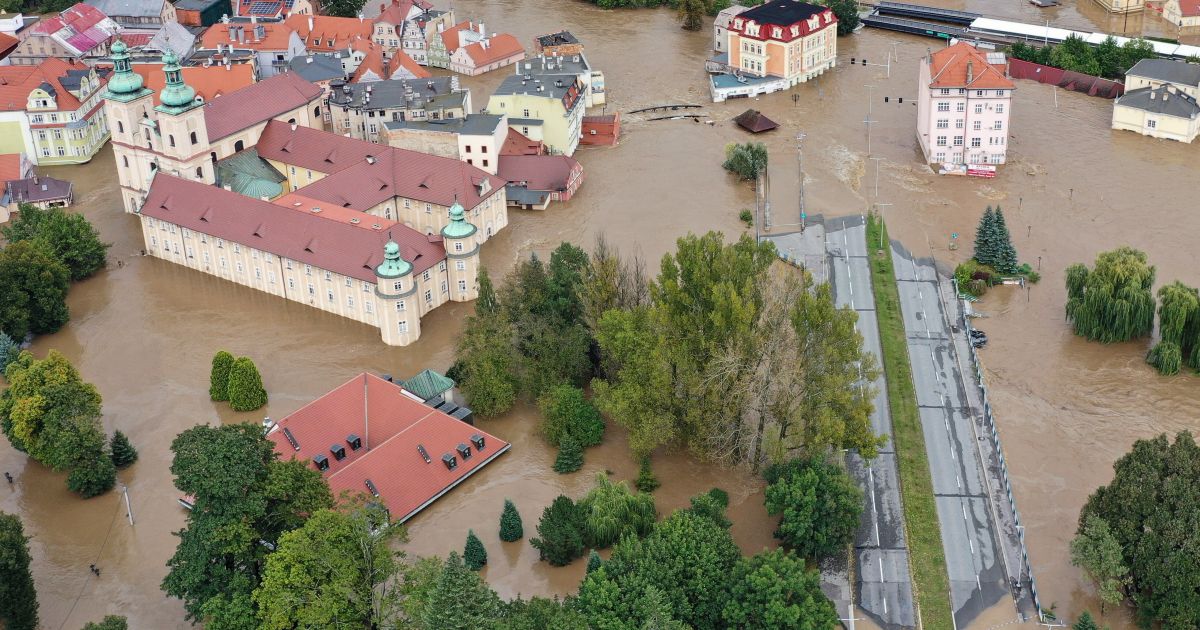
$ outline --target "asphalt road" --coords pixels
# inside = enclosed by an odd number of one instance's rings
[[[938,293],[936,270],[930,261],[915,260],[905,251],[893,245],[892,250],[913,375],[933,484],[951,588],[951,598],[957,627],[965,628],[983,611],[1010,593],[998,544],[997,527],[989,508],[983,465],[976,442],[968,400],[951,346],[953,333],[944,315]]]
[[[847,455],[848,469],[864,493],[866,504],[855,542],[857,605],[860,613],[869,616],[882,627],[888,629],[913,628],[916,624],[894,446],[889,440],[875,459],[869,461],[852,452]],[[879,358],[880,344],[865,241],[865,228],[860,217],[848,217],[825,222],[826,249],[829,261],[829,274],[836,304],[856,311],[859,317],[856,327],[863,337],[865,350]],[[892,431],[883,373],[872,384],[875,394],[871,421],[874,434],[891,436]]]

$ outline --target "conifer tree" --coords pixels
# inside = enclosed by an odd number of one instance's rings
[[[578,441],[573,436],[565,435],[559,445],[559,452],[553,465],[553,469],[560,474],[564,474],[577,471],[583,466],[583,456],[582,449]]]
[[[995,259],[995,213],[989,204],[983,214],[977,228],[974,246],[974,259],[982,265],[992,265]]]
[[[38,604],[32,575],[29,568],[30,558],[28,547],[28,538],[24,533],[22,523],[17,516],[0,512],[0,577],[0,625],[13,630],[35,630],[38,626]]]
[[[267,404],[267,394],[263,386],[261,376],[252,360],[246,357],[240,357],[234,361],[229,371],[228,384],[228,399],[232,408],[236,411],[254,411]]]
[[[1099,630],[1099,626],[1095,622],[1089,611],[1084,611],[1072,627],[1072,630]]]
[[[19,345],[10,337],[5,333],[0,330],[0,376],[3,376],[5,369],[9,363],[15,361],[19,353]]]
[[[1018,264],[1016,251],[1011,241],[1011,235],[1008,229],[1001,209],[998,205],[993,212],[993,223],[994,239],[992,243],[995,257],[994,262],[990,263],[998,272],[1005,274],[1016,273]]]
[[[466,567],[457,552],[452,551],[447,558],[431,590],[424,595],[425,601],[420,614],[420,627],[444,630],[470,630],[493,627],[496,621],[502,614],[502,604],[495,592],[490,589],[480,576]]]
[[[110,444],[111,457],[114,465],[118,468],[123,468],[130,465],[136,461],[138,457],[138,453],[129,441],[126,435],[117,429],[111,437]]]
[[[465,545],[463,558],[466,566],[473,570],[478,570],[487,564],[487,551],[478,537],[474,534],[473,530],[469,530]]]
[[[234,356],[229,352],[222,350],[216,353],[212,360],[212,365],[210,373],[210,398],[214,401],[228,401],[228,383],[230,370],[235,360]]]
[[[503,511],[500,520],[500,531],[499,535],[502,541],[509,542],[517,541],[523,537],[523,525],[521,517],[514,503],[510,499],[505,499]]]
[[[590,574],[602,566],[603,562],[602,558],[595,549],[591,549],[589,553],[586,569],[586,574]]]

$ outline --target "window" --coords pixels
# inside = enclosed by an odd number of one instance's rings
[[[352,295],[347,297],[347,306],[350,308],[354,308],[354,299]]]
[[[295,290],[295,286],[294,279],[289,277],[288,280],[288,288],[292,290]]]
[[[993,128],[995,130],[1001,130],[1002,128],[1002,121],[996,120],[998,121],[994,121]]]
[[[956,104],[956,112],[965,112],[965,105],[967,105],[963,102],[960,102]]]
[[[118,128],[118,132],[123,133],[124,131],[123,125],[122,121],[118,120],[117,123]]]
[[[369,292],[371,284],[365,281],[361,281],[361,287],[363,292]]]
[[[481,153],[487,154],[487,146],[481,146]],[[486,165],[486,162],[485,163]]]
[[[459,280],[458,282],[458,286],[460,293],[465,293],[467,290],[467,284],[465,280]]]
[[[973,122],[973,130],[977,131],[981,130],[982,126],[982,121],[977,120]]]
[[[325,270],[324,277],[326,281],[331,281],[332,279],[331,272]]]
[[[124,167],[127,168],[129,167],[129,161],[127,156],[122,156],[123,164]]]
[[[463,250],[463,245],[461,241],[456,241],[454,245],[454,248],[456,252],[462,252]]]
[[[311,265],[307,264],[304,265],[305,274],[309,276],[313,275],[312,274],[312,269]]]
[[[220,259],[221,266],[222,268],[226,268],[228,267],[226,258],[222,256]]]
[[[398,322],[398,329],[400,333],[408,333],[408,324],[406,320]]]
[[[268,270],[267,274],[268,282],[271,284],[275,284],[276,281],[274,272],[272,270]]]
[[[944,88],[940,90],[940,94],[943,95],[949,95],[950,93],[950,89],[946,88]]]
[[[315,288],[313,284],[312,283],[308,283],[307,288],[308,288],[308,292],[310,296],[315,295]]]
[[[198,144],[198,140],[197,135],[195,131],[191,131],[189,135],[191,144],[194,145]]]
[[[426,203],[425,206],[425,212],[428,214],[432,213],[431,212],[431,205],[428,203]]]
[[[203,256],[202,257],[203,259],[206,264],[210,262],[210,256],[208,252],[206,251],[207,252],[203,252]]]
[[[456,269],[459,271],[465,271],[466,267],[465,261],[461,260],[457,260],[455,264],[456,264]]]
[[[946,112],[950,111],[949,106],[949,102],[937,102],[937,111],[942,112]]]
[[[431,304],[432,300],[432,294],[431,290],[427,290],[426,289],[424,297],[427,304]]]
[[[235,254],[240,253],[240,245],[235,243],[234,246],[234,252]]]
[[[976,104],[974,108],[974,113],[977,114],[982,114],[983,112],[983,104]]]
[[[255,267],[255,275],[256,279],[261,280],[262,280],[263,275],[262,277],[261,269],[257,267]]]
[[[425,281],[429,281],[430,279],[430,274],[428,270],[426,270],[423,274],[423,280]]]
[[[938,152],[935,156],[935,160],[938,162],[944,162],[945,160],[945,152]]]
[[[1005,91],[1003,90],[997,90],[996,92],[996,96],[999,97],[1004,97],[1005,95]]]
[[[235,266],[236,266],[236,270],[238,273],[242,273],[244,269],[242,264],[240,261],[236,261]]]
[[[1000,114],[1004,113],[1004,103],[1000,103],[995,105],[995,113]]]
[[[964,137],[962,136],[955,136],[954,139],[954,145],[957,146],[961,146],[963,145]]]
[[[219,248],[223,248],[223,240],[219,238],[217,240],[217,247]]]
[[[482,162],[483,167],[485,167],[485,168],[489,166],[489,160],[485,159]]]
[[[443,273],[446,269],[446,263],[444,260],[438,263],[438,271]]]
[[[530,112],[529,109],[524,109],[523,112],[523,117],[527,118],[530,116]]]
[[[334,294],[332,290],[327,290],[327,298],[329,302],[333,302],[334,300]]]
[[[174,138],[172,134],[168,134],[168,142],[169,146],[173,148],[174,147],[176,146]]]
[[[955,121],[955,128],[958,129],[963,129],[964,127],[964,121],[963,119],[959,119]]]
[[[937,136],[937,146],[946,146],[947,144],[947,136]]]
[[[984,95],[984,91],[982,90],[977,90],[976,92],[976,96],[978,97],[982,97]]]
[[[285,263],[285,268],[288,270],[292,270],[292,261],[290,260],[286,260]]]
[[[369,301],[368,301],[366,302],[365,303],[365,309],[367,313],[373,313],[373,303]]]
[[[446,280],[442,280],[441,283],[441,291],[443,294],[448,292],[448,284]]]
[[[465,152],[467,153],[471,153],[471,147],[470,145],[466,145],[465,148]]]
[[[940,129],[944,129],[948,128],[948,119],[938,119],[936,123],[936,128]]]
[[[1156,120],[1152,119],[1147,119],[1146,123],[1146,127],[1150,129],[1155,129],[1156,127]]]
[[[401,300],[396,303],[396,309],[398,312],[402,312],[406,311],[406,300]]]
[[[403,286],[403,282],[401,281],[396,281],[393,285],[393,289],[398,292],[402,290]]]
[[[973,137],[971,140],[971,147],[980,147],[981,145],[981,138],[977,137]]]

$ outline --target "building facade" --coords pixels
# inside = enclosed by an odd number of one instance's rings
[[[525,52],[516,37],[506,33],[492,35],[473,43],[462,45],[450,55],[450,71],[469,76],[475,76],[513,64],[524,58]]]
[[[96,60],[106,55],[120,30],[119,25],[100,10],[87,4],[79,3],[67,9],[58,15],[46,17],[30,28],[8,58],[13,65],[37,65],[50,57],[70,61]]]
[[[749,9],[749,7],[733,4],[719,12],[714,20],[713,43],[713,49],[719,53],[728,53],[728,27],[733,18]]]
[[[1155,88],[1165,85],[1174,86],[1178,91],[1200,100],[1200,64],[1164,59],[1142,59],[1125,73],[1124,87],[1127,92],[1144,88]]]
[[[564,56],[581,55],[584,51],[584,45],[569,31],[564,30],[555,33],[534,37],[534,54],[548,56]]]
[[[1200,27],[1200,0],[1168,0],[1164,3],[1162,14],[1164,19],[1174,24],[1181,29],[1188,28]]]
[[[1200,108],[1195,97],[1181,91],[1172,84],[1165,84],[1155,87],[1147,87],[1127,91],[1114,101],[1112,129],[1133,131],[1146,136],[1191,143],[1200,131]]]
[[[435,77],[427,79],[398,79],[334,85],[328,101],[333,131],[356,139],[378,143],[385,122],[411,120],[439,120],[461,118],[472,112],[469,90],[459,89],[457,77]]]
[[[177,21],[175,7],[167,0],[85,0],[86,4],[96,8],[113,20],[123,29],[136,30],[158,30],[164,23]]]
[[[1110,13],[1123,14],[1141,11],[1145,8],[1145,0],[1093,0]]]
[[[522,74],[514,74],[506,78],[489,99],[486,113],[508,116],[510,127],[531,140],[542,142],[553,153],[571,156],[579,144],[582,130],[582,121],[585,111],[583,86],[575,74],[547,74],[525,80]]]
[[[920,64],[918,91],[917,135],[927,162],[945,164],[1004,164],[1006,160],[1014,83],[1008,78],[1006,61],[1002,53],[983,53],[967,43],[961,42],[926,56]]]
[[[34,67],[24,66],[0,66],[0,92],[5,100],[0,109],[0,152],[23,152],[39,165],[58,165],[86,163],[97,153],[110,136],[102,99],[104,81],[93,68],[80,63],[51,58]]]
[[[459,160],[494,175],[498,173],[498,158],[509,129],[506,117],[488,114],[470,114],[462,118],[436,121],[398,121],[385,123],[380,142],[390,146]]]
[[[832,11],[826,7],[788,0],[775,0],[734,16],[727,31],[729,65],[742,74],[758,77],[772,76],[782,78],[790,85],[806,82],[836,65],[837,43],[837,20]]]

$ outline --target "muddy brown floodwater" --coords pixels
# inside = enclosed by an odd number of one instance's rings
[[[459,0],[454,10],[530,41],[534,35],[567,27],[586,43],[590,62],[606,73],[610,112],[680,102],[699,103],[715,125],[627,116],[620,147],[579,151],[588,180],[573,200],[542,213],[512,212],[511,225],[485,248],[485,263],[501,273],[530,252],[545,253],[564,240],[588,245],[602,232],[626,254],[641,253],[652,271],[680,234],[714,229],[738,235],[737,211],[753,205],[752,191],[720,170],[724,144],[747,139],[728,120],[748,106],[760,108],[783,127],[760,139],[771,149],[774,221],[779,226],[798,219],[794,135],[803,130],[809,213],[831,216],[863,212],[875,201],[883,203],[894,234],[916,253],[931,253],[949,264],[970,254],[947,249],[952,231],[969,237],[985,204],[1003,204],[1021,259],[1040,265],[1045,279],[1028,293],[998,289],[979,305],[992,344],[982,353],[1042,599],[1070,617],[1098,603],[1065,551],[1080,507],[1094,487],[1111,479],[1111,464],[1135,439],[1196,426],[1200,380],[1193,376],[1158,378],[1143,362],[1145,343],[1102,346],[1075,339],[1063,319],[1063,268],[1124,243],[1149,251],[1161,281],[1200,282],[1194,243],[1200,220],[1194,211],[1200,165],[1196,147],[1109,131],[1110,102],[1060,92],[1029,82],[1018,83],[1009,163],[993,181],[938,178],[921,164],[914,133],[917,61],[935,41],[867,30],[839,42],[842,54],[883,60],[896,43],[890,79],[881,68],[846,65],[793,93],[718,105],[709,104],[701,63],[709,50],[709,32],[683,33],[669,10],[606,12],[574,0]],[[85,502],[66,492],[64,479],[0,445],[0,468],[18,477],[14,488],[0,488],[0,510],[20,514],[32,539],[33,565],[45,628],[76,628],[109,612],[128,615],[134,628],[184,628],[182,606],[158,589],[183,519],[169,471],[171,438],[192,424],[259,420],[263,413],[237,414],[207,401],[208,360],[221,347],[256,359],[272,399],[264,413],[279,418],[363,370],[409,375],[425,367],[446,368],[470,305],[449,304],[428,316],[420,342],[405,348],[386,348],[373,329],[137,254],[141,241],[135,220],[121,212],[109,149],[86,166],[43,170],[75,182],[78,209],[113,243],[108,270],[71,288],[71,322],[61,333],[37,339],[34,351],[62,350],[103,394],[106,428],[128,432],[142,456],[120,479],[129,489],[136,525],[129,525],[117,491]],[[585,470],[563,477],[549,471],[553,454],[535,435],[536,411],[524,405],[486,426],[515,445],[511,452],[410,522],[408,552],[422,556],[460,549],[468,526],[477,530],[492,552],[486,578],[504,596],[571,593],[584,567],[549,568],[527,543],[499,544],[495,534],[503,496],[516,500],[531,534],[541,509],[559,493],[582,494],[600,469],[627,480],[637,474],[620,429],[611,429],[602,445],[588,452]],[[705,466],[677,452],[655,456],[655,468],[664,485],[655,495],[661,513],[686,504],[688,497],[715,485],[730,491],[734,538],[747,554],[772,545],[773,522],[763,513],[761,484],[745,472]],[[1123,28],[1086,1],[1040,13],[1021,0],[938,3],[1007,18],[1117,31]],[[866,153],[867,85],[874,85],[872,148],[880,166],[878,199],[874,193],[876,172]],[[480,107],[503,73],[467,80]],[[1131,21],[1127,31],[1164,32],[1161,20]],[[1007,617],[1000,609],[975,625],[988,628]],[[1109,612],[1105,622],[1126,628],[1128,615]],[[90,577],[91,562],[102,568],[102,577]]]

